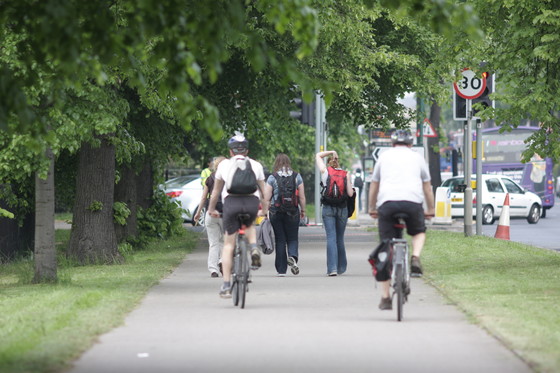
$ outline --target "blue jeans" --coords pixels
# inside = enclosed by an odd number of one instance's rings
[[[270,211],[270,219],[275,235],[275,268],[279,274],[286,274],[288,265],[287,260],[288,256],[293,257],[297,263],[298,257],[298,238],[300,217],[297,211],[295,214],[290,214],[283,212],[276,212]]]
[[[327,240],[327,273],[329,274],[334,272],[340,274],[344,273],[347,268],[347,261],[344,240],[344,235],[348,217],[348,213],[347,206],[336,207],[327,205],[323,205],[322,214],[323,224],[326,232]]]

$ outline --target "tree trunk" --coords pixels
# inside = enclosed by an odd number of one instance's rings
[[[50,164],[46,179],[44,180],[37,175],[35,177],[35,191],[36,195],[35,200],[35,232],[34,255],[35,272],[33,281],[34,283],[51,282],[56,282],[57,278],[57,263],[55,243],[54,213],[55,205],[54,172],[54,157],[51,149],[49,147],[46,152],[46,158],[50,160]]]
[[[80,150],[76,187],[76,197],[74,207],[72,228],[68,252],[70,256],[82,264],[97,263],[107,263],[122,262],[122,257],[118,252],[113,215],[114,190],[115,186],[115,147],[109,143],[105,137],[97,137],[102,140],[100,147],[94,149],[90,143],[84,143]]]
[[[149,161],[145,161],[144,165],[139,175],[136,176],[137,184],[137,197],[138,205],[144,209],[151,207],[152,203],[153,190],[154,186],[154,181],[152,165]]]
[[[435,194],[435,189],[441,185],[440,159],[439,146],[439,135],[441,112],[441,107],[433,100],[430,110],[430,117],[429,119],[438,137],[428,137],[428,148],[429,168],[432,181],[432,186]]]
[[[136,174],[132,168],[125,166],[120,169],[120,179],[115,188],[115,202],[124,202],[130,210],[130,214],[124,226],[116,222],[115,223],[115,229],[118,243],[125,241],[128,237],[136,237],[138,233],[137,218],[137,187]]]

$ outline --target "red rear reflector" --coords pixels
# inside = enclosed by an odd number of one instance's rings
[[[166,193],[166,195],[172,198],[174,198],[179,197],[182,193],[182,191],[172,191],[174,192],[170,192]]]

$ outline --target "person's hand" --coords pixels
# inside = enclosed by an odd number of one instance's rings
[[[424,212],[425,217],[429,219],[433,218],[435,215],[435,210],[433,209],[429,209]]]
[[[193,221],[199,221],[200,216],[200,212],[196,211],[198,212],[193,216]]]
[[[215,218],[220,218],[220,213],[216,210],[215,209],[210,211],[209,210],[209,215]]]
[[[266,217],[268,215],[268,211],[266,211],[262,209],[258,211],[258,216],[262,217]]]
[[[378,213],[376,209],[372,210],[370,210],[369,213],[370,216],[375,219],[378,218]]]

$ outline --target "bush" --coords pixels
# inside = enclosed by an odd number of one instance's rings
[[[184,234],[182,211],[178,204],[170,199],[163,191],[158,189],[154,193],[152,206],[147,209],[138,208],[138,225],[139,231],[138,240],[140,245],[144,245],[148,242],[155,238],[161,239],[165,239]]]

